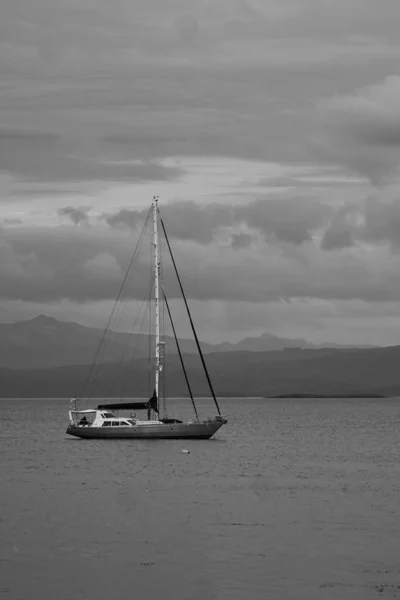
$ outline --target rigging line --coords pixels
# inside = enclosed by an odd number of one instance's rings
[[[129,265],[123,282],[117,298],[114,305],[110,318],[107,325],[104,338],[109,331],[111,326],[111,322],[115,315],[116,310],[118,303],[121,298],[123,292],[128,282],[128,276],[132,269],[139,256],[138,253],[139,249],[143,242],[144,235],[147,233],[150,214],[150,209],[146,217],[146,219],[133,255]],[[106,344],[104,342],[103,352],[103,356],[106,349],[105,346]]]
[[[102,348],[112,320],[115,314],[116,308],[124,289],[131,269],[144,236],[145,231],[147,230],[149,219],[151,212],[151,208],[150,208],[146,217],[145,222],[140,235],[133,254],[121,285],[110,316],[105,329],[103,333],[96,352],[90,369],[83,386],[82,397],[84,397],[87,390],[89,380],[93,373],[94,368]]]
[[[130,341],[132,340],[135,330],[143,309],[144,308],[144,312],[139,329],[139,333],[136,338],[136,341],[133,347],[132,360],[133,361],[135,357],[139,341],[140,336],[140,332],[142,329],[144,319],[146,315],[147,310],[149,301],[149,297],[151,293],[151,281],[150,284],[150,289],[147,294],[141,305],[136,318],[133,324],[129,335],[129,339],[124,349],[121,357],[119,363],[120,368],[125,361],[124,359],[129,348]],[[118,377],[118,372],[114,377],[113,382]],[[123,384],[120,389],[123,390]],[[122,398],[122,391],[121,396]]]
[[[165,303],[172,328],[177,348],[179,357],[183,371],[188,390],[197,420],[199,420],[199,418],[195,404],[195,403],[187,373],[184,363],[183,358],[181,351],[180,346],[173,321],[169,305],[164,289],[162,287],[162,291]]]
[[[130,335],[130,339],[132,338],[134,331],[135,333],[136,326],[139,320],[143,307],[145,307],[145,311],[143,315],[139,330],[139,334],[142,331],[143,324],[146,314],[151,296],[152,290],[154,284],[152,280],[150,279],[147,292],[141,305],[136,318],[131,329]],[[139,343],[140,335],[137,335],[136,342],[134,345],[132,359],[135,358],[135,354]],[[125,348],[123,355],[124,357],[129,345],[129,341],[128,344]]]
[[[147,296],[147,298],[143,301],[142,306],[145,305],[145,309],[140,325],[139,329],[139,333],[142,331],[144,322],[148,308],[150,304],[151,296],[154,283],[152,280],[149,285]],[[133,351],[132,359],[135,357],[137,349],[139,343],[140,335],[138,335]],[[138,317],[136,321],[135,322],[135,326],[139,319],[140,314]]]
[[[121,358],[120,367],[129,348],[130,342],[137,327],[143,308],[144,308],[144,313],[140,325],[139,329],[139,333],[137,334],[136,341],[133,346],[133,350],[131,360],[134,361],[139,343],[140,339],[140,334],[143,328],[143,323],[150,303],[153,284],[152,277],[152,271],[150,270],[149,282],[147,292],[140,307],[135,320],[132,326],[128,342],[124,350]],[[122,399],[123,394],[124,382],[122,382],[120,390]],[[150,313],[151,311],[151,305],[150,307]],[[115,375],[114,382],[116,378]]]
[[[132,360],[132,362],[135,357],[140,337],[140,332],[142,331],[143,325],[146,315],[149,304],[149,299],[151,295],[153,285],[151,281],[150,283],[148,292],[147,297],[143,302],[141,307],[137,318],[135,322],[134,327],[135,328],[140,316],[141,311],[144,305],[145,308],[140,325],[139,330],[139,335],[137,336],[135,345],[133,349]],[[121,389],[121,396],[122,398],[123,383],[120,389]]]
[[[150,210],[145,221],[144,225],[127,270],[116,300],[113,307],[111,314],[98,347],[90,370],[85,382],[84,392],[86,392],[91,377],[95,369],[98,365],[100,354],[104,357],[106,342],[106,337],[110,330],[110,325],[115,315],[116,310],[119,301],[125,288],[129,274],[136,258],[137,258],[137,253],[143,240],[144,234],[148,226]]]
[[[181,281],[176,265],[175,261],[169,241],[164,224],[162,217],[161,219],[161,223],[164,234],[172,261],[186,308],[197,347],[207,380],[211,393],[219,415],[221,415],[220,409],[215,394],[209,374],[206,365],[204,358],[197,335],[188,305]]]

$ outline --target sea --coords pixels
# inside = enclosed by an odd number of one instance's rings
[[[0,404],[0,598],[4,600],[124,600],[129,598],[173,600],[308,600],[400,598],[400,399],[221,399],[221,409],[229,420],[212,441],[80,440],[66,436],[68,399],[1,399]],[[185,402],[181,399],[171,411],[179,414]]]

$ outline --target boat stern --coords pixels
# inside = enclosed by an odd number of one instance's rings
[[[221,415],[217,415],[214,420],[222,425],[229,423],[228,422],[228,420],[224,417]]]

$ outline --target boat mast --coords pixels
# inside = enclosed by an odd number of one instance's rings
[[[157,205],[158,201],[158,197],[154,195],[152,204],[153,214],[153,225],[154,269],[155,306],[155,393],[158,404],[159,394],[159,375],[162,368],[160,361],[160,327],[159,294],[159,275],[160,269],[159,256],[158,225],[158,219],[157,214],[158,210]]]

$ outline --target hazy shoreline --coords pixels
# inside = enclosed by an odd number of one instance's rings
[[[298,393],[300,394],[293,393],[295,394],[285,394],[268,396],[265,398],[278,398],[285,399],[283,398],[294,399],[311,398],[316,399],[320,399],[347,398],[351,399],[364,398],[366,399],[371,398],[381,399],[393,397],[379,394],[333,394],[306,394]]]

